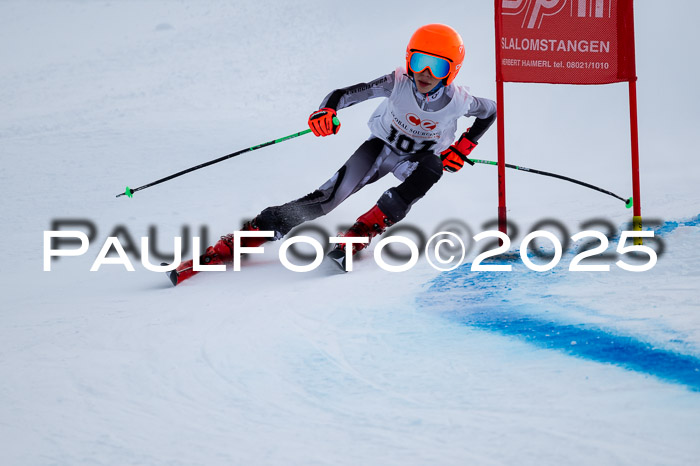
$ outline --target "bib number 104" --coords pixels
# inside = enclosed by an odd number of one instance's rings
[[[398,130],[392,125],[388,138],[388,141],[403,152],[412,153],[415,151],[417,142],[410,137],[404,134],[399,134]],[[421,146],[419,146],[417,152],[427,151],[434,145],[435,145],[437,141],[429,140],[420,142]]]
[[[527,235],[520,244],[520,255],[523,262],[529,269],[539,272],[547,271],[557,266],[562,257],[562,246],[558,238],[552,233],[542,230],[537,230]],[[622,231],[616,251],[621,255],[635,253],[648,256],[648,260],[644,264],[638,265],[632,265],[620,259],[615,264],[621,269],[632,272],[643,272],[652,269],[657,261],[656,251],[650,247],[642,245],[626,245],[629,238],[649,238],[654,236],[654,231]],[[574,272],[589,271],[610,271],[610,264],[580,264],[583,259],[604,253],[608,248],[609,240],[603,233],[593,230],[586,230],[571,237],[574,242],[591,237],[596,239],[601,243],[597,247],[579,253],[570,261],[569,270]],[[472,263],[471,271],[512,271],[512,264],[481,264],[485,259],[503,254],[510,249],[511,243],[507,235],[499,231],[486,231],[474,236],[475,241],[494,237],[500,240],[502,244],[498,248],[486,251],[478,255]],[[543,264],[535,264],[528,256],[527,252],[530,242],[539,237],[548,239],[554,245],[554,255],[550,262]]]

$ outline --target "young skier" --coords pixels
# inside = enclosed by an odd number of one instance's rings
[[[386,97],[367,122],[372,134],[330,179],[319,188],[306,196],[279,206],[268,207],[242,227],[242,231],[272,231],[276,241],[298,225],[327,214],[353,193],[389,173],[393,173],[402,183],[383,193],[375,205],[358,218],[356,222],[343,236],[371,238],[384,232],[386,228],[402,220],[411,208],[440,178],[443,171],[457,172],[465,162],[472,164],[467,157],[496,118],[496,105],[492,100],[471,96],[465,87],[454,85],[453,81],[461,68],[465,53],[462,38],[454,29],[442,24],[429,24],[420,28],[412,35],[406,50],[406,68],[399,67],[393,72],[372,81],[332,91],[322,102],[319,109],[310,115],[308,123],[314,134],[323,137],[338,133],[340,126],[336,111],[372,98]],[[228,234],[200,256],[200,265],[215,265],[232,262],[233,252],[233,234]],[[169,274],[174,286],[194,275],[193,260],[182,263]],[[476,116],[472,126],[453,144],[458,118]],[[257,247],[271,238],[243,237],[241,247]],[[366,247],[367,243],[351,245],[353,254]],[[340,243],[332,253],[345,253],[345,245]]]

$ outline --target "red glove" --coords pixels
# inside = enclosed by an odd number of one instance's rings
[[[461,136],[456,143],[451,146],[441,153],[441,158],[443,165],[443,170],[454,173],[462,168],[465,162],[471,165],[475,163],[468,159],[467,157],[478,144],[467,139],[467,134],[465,131]]]
[[[340,127],[340,123],[336,115],[336,111],[330,108],[321,108],[310,115],[308,122],[310,128],[315,135],[324,137],[338,132]]]

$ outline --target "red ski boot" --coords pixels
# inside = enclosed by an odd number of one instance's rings
[[[204,254],[200,256],[199,261],[200,265],[210,265],[231,264],[233,261],[233,234],[229,234],[224,236],[214,245],[207,248]],[[181,263],[175,270],[166,273],[174,286],[198,273],[193,268],[193,260],[189,260]],[[256,247],[268,241],[271,238],[259,237],[246,237],[241,239],[241,246],[246,247]],[[259,231],[259,228],[252,222],[247,222],[240,231]]]
[[[346,231],[348,232],[338,235],[344,237],[368,237],[370,241],[373,237],[383,234],[386,229],[393,224],[376,204],[373,208],[358,218],[355,224]],[[328,254],[328,257],[338,264],[346,272],[346,244],[340,243]],[[354,255],[368,246],[369,242],[365,243],[352,243],[352,254]]]

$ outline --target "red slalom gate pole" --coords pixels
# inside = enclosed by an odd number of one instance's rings
[[[637,108],[636,80],[630,80],[629,85],[630,119],[632,176],[633,192],[633,231],[642,231],[641,201],[641,197],[639,159]],[[642,244],[642,238],[635,238],[634,244],[638,245]]]
[[[630,130],[631,140],[631,153],[633,196],[633,231],[642,231],[641,198],[639,156],[638,131],[638,124],[637,93],[636,83],[637,79],[636,72],[636,60],[633,5],[633,0],[630,0],[629,7],[629,14],[632,18],[627,25],[629,43],[627,52],[631,61],[631,65],[633,72],[632,77],[629,81]],[[634,245],[642,245],[642,238],[634,238]]]
[[[506,194],[505,163],[505,147],[504,112],[503,81],[497,81],[497,122],[498,144],[498,157],[497,161],[498,173],[498,195],[499,199],[498,210],[498,219],[499,229],[502,233],[507,234]]]
[[[495,40],[495,64],[497,95],[497,133],[498,155],[497,161],[498,173],[498,219],[499,231],[507,235],[506,193],[505,164],[505,140],[503,79],[501,73],[501,45],[499,41],[501,34],[500,7],[499,0],[494,0]]]

